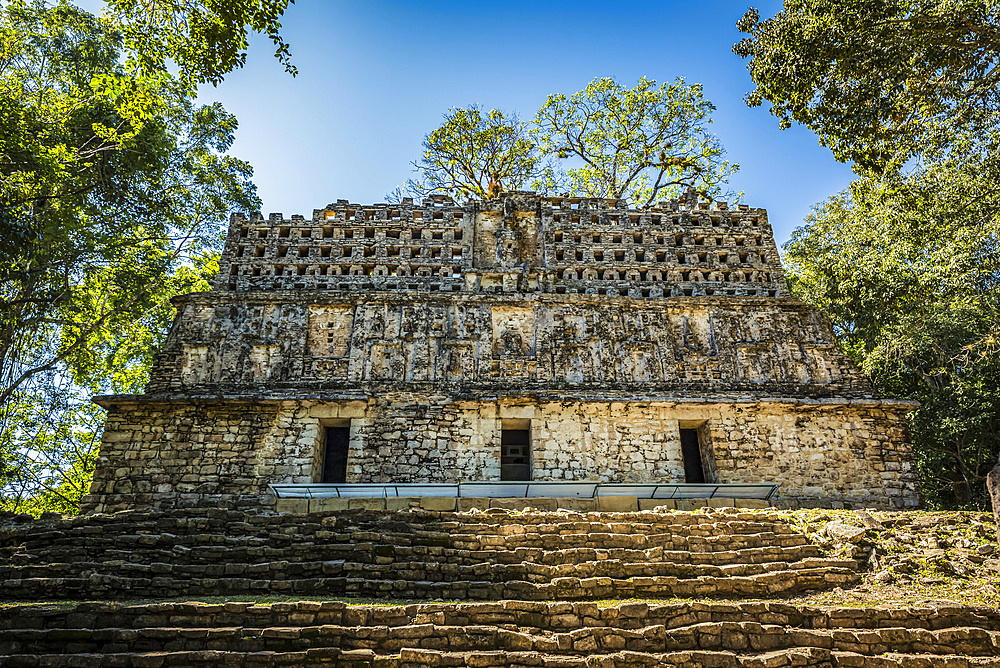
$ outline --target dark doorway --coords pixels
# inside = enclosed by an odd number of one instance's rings
[[[324,457],[322,483],[346,483],[347,462],[350,436],[350,427],[327,427],[326,432],[326,437]]]
[[[501,429],[501,481],[529,481],[531,477],[530,431],[526,429]]]
[[[680,436],[682,455],[685,473],[685,482],[690,483],[704,483],[705,479],[701,451],[697,429],[680,429]]]

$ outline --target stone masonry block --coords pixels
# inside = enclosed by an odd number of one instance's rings
[[[328,497],[326,498],[314,498],[309,500],[309,509],[313,512],[325,512],[345,510],[349,509],[349,499],[345,498]]]
[[[457,499],[453,497],[425,497],[420,499],[420,507],[425,510],[440,511],[454,511],[457,507]]]
[[[569,497],[565,498],[558,498],[554,499],[557,508],[563,510],[568,510],[580,512],[592,512],[597,510],[597,500],[594,498],[586,498]]]
[[[307,499],[295,498],[278,498],[275,502],[275,511],[279,513],[293,513],[295,514],[307,512]]]
[[[348,505],[349,509],[377,510],[381,510],[385,509],[386,501],[383,497],[379,497],[377,498],[351,498]]]
[[[632,496],[598,496],[597,501],[598,509],[603,512],[634,512],[638,510],[638,501],[636,497]]]
[[[489,508],[491,499],[483,497],[462,497],[457,500],[457,506],[459,511],[466,511],[474,509],[484,510]]]

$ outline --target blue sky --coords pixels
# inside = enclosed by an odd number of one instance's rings
[[[532,117],[549,93],[578,91],[597,76],[612,76],[631,86],[641,76],[663,82],[678,77],[704,85],[704,95],[717,106],[712,127],[741,171],[731,178],[732,189],[745,191],[745,204],[766,208],[779,243],[785,241],[813,205],[847,186],[853,178],[849,166],[837,163],[811,132],[798,127],[782,132],[766,108],[748,109],[742,99],[752,86],[744,62],[730,51],[740,36],[734,25],[749,5],[744,2],[606,2],[410,2],[379,0],[352,2],[301,0],[284,14],[284,35],[300,74],[295,78],[285,74],[266,38],[254,39],[246,68],[231,74],[218,88],[205,87],[201,100],[218,100],[241,121],[233,154],[251,162],[265,213],[309,214],[340,197],[359,203],[377,202],[411,175],[411,162],[420,156],[423,136],[438,126],[447,108],[478,103]],[[754,3],[765,18],[780,10],[779,2]]]

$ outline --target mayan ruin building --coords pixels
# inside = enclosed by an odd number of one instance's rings
[[[878,399],[841,352],[824,315],[790,296],[765,210],[685,198],[637,212],[609,200],[545,197],[519,192],[461,206],[444,197],[365,207],[340,201],[303,217],[233,215],[216,283],[210,291],[177,297],[177,317],[144,394],[97,397],[108,415],[97,470],[82,516],[0,514],[0,665],[15,667],[329,666],[333,668],[857,668],[1000,667],[1000,609],[984,595],[1000,568],[983,513],[904,512],[921,503],[903,416],[914,404]],[[780,489],[780,496],[753,496],[756,488]]]
[[[911,508],[919,505],[919,492],[903,417],[913,403],[879,399],[840,350],[827,317],[790,296],[765,209],[701,202],[692,194],[642,210],[629,210],[620,201],[514,193],[461,205],[442,195],[417,203],[357,205],[342,200],[304,216],[233,215],[213,290],[176,298],[177,320],[156,360],[146,394],[96,397],[108,414],[95,480],[83,509],[100,511],[224,502],[267,503],[271,485],[313,483],[452,483],[462,481],[595,481],[605,483],[774,483],[786,504],[843,507]]]

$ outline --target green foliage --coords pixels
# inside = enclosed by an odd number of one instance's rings
[[[750,107],[769,102],[784,128],[797,121],[814,130],[840,161],[854,161],[861,170],[895,171],[914,156],[939,157],[945,153],[986,155],[997,148],[1000,103],[1000,3],[978,0],[786,0],[783,11],[762,22],[756,9],[750,9],[737,24],[741,31],[750,35],[734,46],[734,53],[749,60],[748,69],[757,88],[746,97]]]
[[[464,108],[452,108],[444,115],[445,123],[426,137],[423,144],[425,149],[424,156],[413,165],[420,175],[419,180],[408,180],[406,191],[418,196],[425,196],[435,192],[444,192],[468,198],[486,199],[502,190],[518,190],[539,174],[540,158],[526,123],[519,120],[516,114],[507,114],[495,108],[484,114],[479,106],[474,105]]]
[[[32,391],[17,391],[5,407],[5,416],[11,428],[0,431],[0,462],[7,465],[0,498],[0,510],[38,514],[45,512],[77,513],[81,498],[88,491],[99,448],[104,411],[89,402],[81,389],[59,379],[56,374],[48,374],[33,385]]]
[[[892,179],[865,178],[855,182],[850,190],[819,206],[785,246],[786,265],[794,294],[829,313],[842,344],[884,396],[920,400],[921,406],[909,415],[912,442],[925,498],[934,507],[983,507],[987,502],[983,487],[986,475],[1000,455],[1000,214],[1000,192],[982,175],[983,163],[938,162]]]
[[[51,9],[20,4],[0,19],[20,25],[12,50],[21,54],[0,70],[0,99],[19,113],[9,116],[16,129],[1,140],[6,159],[0,169],[0,207],[14,238],[0,257],[0,405],[19,384],[64,362],[80,375],[88,365],[88,350],[156,305],[156,297],[172,272],[194,252],[216,245],[229,208],[252,208],[256,203],[249,164],[223,154],[232,143],[237,120],[217,104],[197,108],[179,86],[164,88],[155,114],[127,139],[110,143],[93,130],[95,119],[117,129],[128,123],[105,99],[88,88],[93,75],[120,76],[113,33],[85,13],[63,4]]]
[[[174,310],[168,300],[170,296],[209,289],[210,282],[218,271],[217,255],[212,251],[179,267],[161,286],[154,307],[116,330],[108,330],[87,349],[88,363],[79,365],[70,379],[67,374],[54,371],[38,374],[25,389],[16,389],[4,408],[5,428],[0,430],[0,509],[37,515],[43,512],[78,513],[81,496],[87,494],[98,454],[105,412],[88,400],[94,392],[123,393],[140,392],[147,381],[153,353],[162,345],[174,317]]]
[[[565,190],[582,196],[625,199],[635,206],[646,207],[665,196],[676,195],[688,187],[694,187],[707,196],[718,195],[728,176],[738,171],[738,165],[723,160],[724,151],[720,143],[707,129],[714,106],[703,98],[701,84],[684,84],[683,78],[657,86],[655,82],[642,77],[634,88],[627,88],[612,78],[598,78],[578,93],[550,95],[537,115],[540,145],[544,153],[561,158],[574,158],[579,164],[561,171],[549,171],[545,185],[547,190]]]
[[[171,63],[177,67],[179,80],[190,90],[203,83],[218,84],[230,72],[245,65],[250,32],[266,34],[276,46],[275,56],[290,74],[296,75],[296,68],[291,64],[289,48],[280,35],[280,17],[292,0],[213,0],[191,1],[169,0],[108,0],[107,18],[122,34],[129,69],[142,79],[166,72]]]
[[[250,165],[226,154],[234,139],[237,121],[218,104],[195,106],[191,87],[157,71],[144,78],[129,69],[121,29],[70,5],[15,0],[0,9],[0,105],[4,132],[0,133],[0,430],[0,491],[8,503],[72,506],[91,464],[99,426],[94,410],[83,398],[92,392],[136,392],[144,382],[151,354],[172,321],[171,295],[204,288],[214,266],[229,210],[258,208]]]
[[[750,36],[733,47],[745,59],[757,88],[746,97],[752,107],[769,101],[783,128],[797,121],[814,130],[839,161],[853,161],[862,180],[818,208],[785,247],[794,293],[829,312],[847,350],[858,362],[881,394],[918,399],[922,406],[909,416],[915,455],[926,499],[935,507],[985,505],[982,482],[1000,453],[997,432],[1000,415],[1000,262],[1000,189],[1000,4],[978,0],[786,0],[783,11],[762,22],[756,10],[750,9],[737,25]]]
[[[445,116],[445,123],[425,138],[423,159],[413,164],[420,177],[387,197],[396,202],[406,193],[421,196],[442,191],[470,198],[489,199],[503,190],[531,189],[546,192],[567,192],[578,196],[624,199],[636,206],[649,206],[660,197],[673,196],[692,186],[708,197],[720,194],[727,179],[739,166],[725,161],[722,145],[707,129],[714,106],[703,98],[700,84],[686,85],[682,79],[661,85],[643,78],[631,89],[609,78],[599,78],[574,95],[550,95],[532,126],[496,109],[483,114],[478,106],[451,109]],[[559,166],[559,159],[569,159],[570,167]]]

